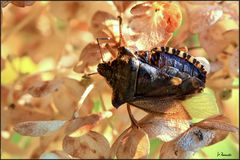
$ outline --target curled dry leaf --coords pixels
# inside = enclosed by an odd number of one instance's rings
[[[66,152],[58,150],[54,151],[48,152],[46,152],[42,154],[39,158],[40,159],[71,159],[71,156],[66,153]]]
[[[199,149],[205,146],[211,145],[216,143],[222,140],[227,136],[229,132],[237,132],[238,130],[237,128],[228,123],[225,122],[228,121],[224,116],[221,115],[219,116],[212,117],[195,124],[189,129],[177,138],[171,141],[164,144],[161,149],[160,153],[160,157],[163,158],[188,158]]]
[[[190,126],[189,120],[185,119],[178,119],[179,115],[175,114],[163,114],[162,116],[152,115],[154,114],[149,114],[141,120],[139,124],[144,131],[148,134],[149,138],[153,138],[157,137],[161,139],[161,140],[165,142],[170,141],[176,138],[181,134],[187,130]]]
[[[13,3],[15,5],[19,7],[24,7],[33,5],[35,2],[36,1],[11,1],[11,3]]]
[[[198,123],[194,124],[195,125],[202,128],[211,129],[216,129],[224,131],[233,132],[238,132],[238,128],[233,126],[230,124],[230,120],[226,117],[222,115],[218,115],[218,116],[211,117]]]
[[[6,112],[8,118],[9,116],[11,124],[15,125],[16,124],[21,122],[30,121],[31,121],[49,120],[53,118],[51,114],[41,110],[35,109],[28,107],[18,105],[14,105],[13,103],[12,107],[14,108],[8,109]]]
[[[132,7],[130,11],[132,15],[136,16],[139,15],[143,15],[147,13],[147,11],[151,10],[151,3],[149,3],[145,2],[145,3],[138,4],[133,7]]]
[[[63,150],[72,156],[75,157],[83,159],[89,158],[92,159],[101,159],[108,158],[110,149],[109,143],[108,142],[104,136],[96,132],[91,131],[87,133],[80,137],[72,137],[66,136],[63,141]]]
[[[239,29],[231,29],[233,30],[228,30],[225,32],[223,34],[224,39],[226,40],[235,46],[238,45],[239,45]]]
[[[140,4],[133,7],[131,11],[131,12],[136,15],[132,17],[132,19],[129,24],[130,28],[135,32],[139,34],[140,32],[139,40],[138,38],[137,45],[138,49],[150,49],[157,46],[162,46],[166,45],[166,44],[171,37],[173,32],[180,26],[182,18],[181,10],[180,9],[176,4],[167,2],[153,2],[155,3],[147,2],[143,3],[145,4]],[[142,9],[140,8],[144,8],[143,12],[138,12]],[[144,12],[145,14],[142,13]]]
[[[123,137],[120,142],[119,146],[116,153],[117,158],[124,159],[132,159],[132,158],[136,159],[143,158],[147,158],[147,156],[150,150],[150,144],[148,136],[142,129],[132,128],[131,132]]]
[[[237,26],[234,21],[224,19],[222,20],[220,20],[216,23],[207,29],[199,33],[199,40],[201,45],[208,54],[209,58],[213,61],[217,59],[218,54],[222,53],[230,43],[224,36],[224,33],[226,33],[226,31],[231,30],[237,27]],[[229,24],[227,27],[226,24]],[[234,40],[237,41],[237,39]],[[234,37],[236,37],[235,35]]]
[[[97,11],[93,16],[91,20],[91,27],[90,29],[95,38],[110,38],[107,40],[100,40],[100,43],[107,43],[111,46],[113,47],[114,46],[117,44],[117,37],[119,37],[119,22],[117,18],[113,15],[107,12],[103,11]]]
[[[202,129],[198,127],[193,127],[174,140],[169,142],[164,143],[161,149],[160,154],[160,158],[165,159],[174,159],[178,158],[182,159],[189,158],[194,152],[200,148],[209,144],[214,137],[214,132],[210,130]]]
[[[62,114],[70,118],[72,115],[74,111],[74,110],[77,106],[77,104],[85,89],[88,85],[89,84],[84,82],[86,81],[80,81],[69,78],[64,78],[62,87],[58,91],[53,94],[53,101],[56,106],[60,112]]]
[[[229,62],[229,68],[231,73],[236,76],[239,76],[239,46],[236,50],[236,51],[229,60],[230,64]]]
[[[110,112],[105,112],[97,114],[92,114],[88,116],[81,117],[70,120],[66,126],[65,132],[67,133],[65,134],[70,134],[78,129],[83,126],[88,125],[94,125],[101,120],[107,118],[108,118],[113,114]]]
[[[117,18],[109,13],[104,11],[98,11],[93,15],[91,23],[92,27],[97,28],[101,28],[106,24],[104,23],[108,20],[117,20]]]
[[[111,147],[110,154],[110,158],[115,158],[113,157],[117,156],[117,158],[147,158],[147,156],[149,152],[149,141],[148,136],[140,127],[139,129],[135,128],[128,128],[116,139],[114,143]]]
[[[64,132],[58,132],[60,131],[56,132],[56,134],[52,134],[48,136],[43,136],[39,137],[40,143],[39,141],[39,145],[35,148],[34,149],[31,155],[31,158],[34,159],[38,158],[45,152],[46,152],[50,145],[54,143],[61,137],[61,140],[63,136],[62,133]]]
[[[159,114],[149,114],[142,119],[141,119],[139,123],[140,129],[130,128],[126,129],[118,138],[114,143],[111,148],[110,157],[114,158],[115,154],[118,158],[136,158],[134,154],[138,152],[138,149],[135,150],[134,146],[130,147],[130,143],[134,144],[136,140],[137,136],[135,135],[140,134],[140,135],[145,134],[150,138],[159,137],[162,141],[169,141],[174,139],[184,132],[190,127],[189,120],[190,118],[188,114],[184,109],[183,106],[181,110],[181,108],[177,107],[177,113],[176,111],[172,114],[165,114],[167,113]],[[146,154],[142,158],[147,155],[147,152],[144,152]],[[147,151],[147,147],[146,149],[145,147],[145,151]],[[136,132],[141,132],[139,133],[134,133]],[[127,148],[123,147],[128,147],[128,150]],[[142,154],[143,152],[139,152]]]
[[[64,125],[65,121],[57,120],[53,120],[51,121],[29,121],[16,124],[14,128],[16,132],[17,132],[22,135],[27,136],[44,136],[58,130]]]
[[[96,65],[100,62],[101,58],[101,55],[99,50],[99,46],[97,44],[93,43],[89,43],[88,45],[84,47],[79,58],[79,62],[78,63],[74,68],[73,70],[78,73],[82,73],[86,70],[88,70],[88,67],[91,66]],[[103,53],[107,50],[103,49],[102,49]]]
[[[132,1],[113,1],[114,4],[119,12],[124,12],[131,4],[132,3],[134,2]]]
[[[35,82],[30,86],[29,87],[27,91],[30,94],[35,97],[42,97],[47,95],[56,91],[60,88],[63,83],[63,80],[61,79],[53,79],[55,80],[47,81],[41,81]]]
[[[194,9],[189,13],[190,23],[190,28],[189,28],[192,33],[198,33],[202,31],[207,29],[210,26],[214,24],[222,17],[223,13],[222,9],[218,6],[208,6],[206,7],[201,7]]]

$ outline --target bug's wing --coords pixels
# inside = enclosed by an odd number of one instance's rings
[[[207,118],[211,116],[220,114],[219,110],[214,93],[211,89],[207,88],[205,88],[203,92],[183,101],[182,102],[183,105],[188,112],[192,118],[199,119],[203,119]]]

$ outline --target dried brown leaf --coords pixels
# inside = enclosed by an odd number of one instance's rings
[[[149,11],[152,7],[150,3],[140,3],[142,4],[138,4],[131,8],[130,12],[132,12],[130,13],[136,16],[139,15],[143,15],[147,13],[147,11]]]
[[[237,128],[225,122],[229,121],[224,116],[220,115],[219,116],[211,117],[207,119],[192,125],[191,127],[177,138],[169,142],[166,142],[162,147],[160,153],[160,157],[163,158],[188,158],[194,153],[202,147],[214,144],[226,138],[229,132],[237,132],[238,130]]]
[[[66,153],[66,152],[58,150],[54,151],[48,152],[46,152],[42,154],[39,158],[42,159],[71,159],[71,156]]]
[[[228,41],[232,44],[237,45],[239,44],[239,29],[231,29],[233,30],[229,30],[223,33],[223,35],[224,39]]]
[[[191,11],[189,16],[190,20],[190,28],[189,28],[192,33],[198,33],[202,31],[207,29],[210,26],[214,24],[222,17],[223,13],[222,9],[218,6],[210,6],[206,7],[200,7],[195,9]]]
[[[89,43],[88,45],[84,47],[79,58],[79,62],[78,63],[74,68],[73,70],[78,73],[82,73],[86,70],[87,70],[89,66],[97,65],[100,61],[101,59],[101,55],[99,50],[99,46],[97,44],[93,43]],[[103,53],[107,50],[102,49]]]
[[[119,12],[124,12],[131,4],[132,3],[134,2],[132,1],[113,1],[114,4]]]
[[[133,16],[129,24],[129,26],[134,32],[142,34],[140,35],[136,43],[137,48],[141,50],[148,50],[154,47],[159,46],[165,46],[172,36],[172,34],[180,25],[182,20],[182,16],[180,8],[175,4],[174,3],[164,2],[153,2],[151,5],[150,2],[147,2],[141,5],[140,4],[136,5],[138,9],[138,7],[151,6],[149,10],[144,14],[143,15],[140,11],[139,15],[137,15]]]
[[[141,129],[132,128],[131,132],[123,137],[120,142],[119,146],[116,153],[117,158],[123,159],[127,159],[136,158],[136,159],[143,158],[147,158],[147,156],[150,150],[150,144],[148,136],[145,132]]]
[[[49,147],[52,143],[53,144],[58,138],[59,137],[63,136],[61,134],[64,132],[57,132],[54,134],[52,134],[48,136],[43,136],[39,137],[40,142],[38,146],[34,149],[31,155],[31,158],[34,159],[38,158],[45,152],[46,152]]]
[[[11,1],[11,3],[13,3],[15,5],[19,7],[24,7],[33,5],[35,2],[36,1]]]
[[[77,106],[79,100],[85,90],[85,89],[88,84],[87,83],[85,84],[81,83],[81,81],[76,80],[69,78],[64,78],[63,81],[64,81],[62,86],[60,90],[59,90],[53,94],[53,101],[56,106],[60,112],[62,114],[69,118],[73,115],[74,110]]]
[[[109,13],[104,11],[97,11],[93,16],[91,22],[92,27],[98,29],[105,28],[106,26],[106,21],[109,20],[116,20],[117,22],[117,18]]]
[[[211,117],[205,120],[199,122],[195,124],[194,125],[202,128],[214,130],[219,130],[231,132],[239,132],[237,127],[234,126],[230,124],[230,120],[226,117],[222,115],[218,115],[218,116]]]
[[[107,158],[109,155],[110,147],[108,142],[105,137],[100,134],[96,132],[91,131],[87,133],[80,137],[72,137],[66,136],[63,141],[63,150],[72,156],[75,157],[84,159],[88,158],[97,159],[95,158],[102,159]]]
[[[16,124],[14,128],[16,132],[17,132],[22,135],[27,136],[44,136],[48,134],[52,133],[58,130],[64,125],[65,121],[57,120],[53,120],[51,121],[29,121]]]
[[[18,105],[13,105],[13,108],[7,110],[6,113],[7,115],[10,119],[11,124],[15,125],[16,124],[21,122],[30,121],[36,121],[45,120],[49,120],[53,118],[51,114],[49,113],[44,112],[46,111],[36,109],[34,108],[27,107]]]
[[[113,159],[114,157],[115,159],[116,154],[118,149],[121,144],[121,142],[123,138],[123,137],[127,137],[125,136],[130,133],[132,129],[133,128],[128,127],[130,128],[128,128],[119,136],[118,137],[115,141],[111,147],[110,152],[109,158]]]
[[[165,142],[170,141],[176,138],[190,127],[189,120],[183,119],[178,119],[178,115],[174,114],[173,115],[169,114],[164,114],[161,116],[157,115],[149,114],[141,120],[139,124],[144,131],[148,134],[149,138],[153,138],[157,137],[161,139],[161,140]]]
[[[233,57],[229,58],[229,63],[230,61],[229,65],[229,67],[231,74],[232,74],[236,76],[239,76],[239,46],[236,50],[236,52],[231,56]]]
[[[224,34],[226,31],[234,29],[236,27],[238,27],[230,20],[223,19],[225,20],[220,20],[209,28],[199,33],[199,40],[201,45],[208,54],[210,60],[215,61],[221,52],[222,53],[223,53],[227,46],[230,44],[228,40],[225,39]],[[226,24],[230,24],[228,25],[226,27]],[[237,41],[237,39],[234,40]],[[222,45],[219,45],[220,44]]]
[[[54,92],[56,92],[61,86],[63,82],[62,79],[53,79],[55,80],[47,81],[41,81],[35,82],[31,85],[30,85],[28,89],[28,93],[35,97],[42,97]]]
[[[162,146],[160,153],[160,157],[163,158],[174,158],[172,159],[179,158],[188,158],[195,152],[202,147],[203,147],[209,144],[213,139],[215,135],[215,132],[211,130],[204,129],[197,127],[193,127],[191,128],[173,141],[167,142]]]
[[[65,134],[69,134],[75,131],[81,127],[87,125],[94,125],[98,122],[103,119],[111,116],[111,112],[104,112],[102,113],[96,114],[92,114],[88,116],[81,117],[70,120],[66,126],[65,132],[67,133]]]

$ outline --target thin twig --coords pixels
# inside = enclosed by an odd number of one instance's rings
[[[73,119],[78,118],[79,117],[79,113],[78,113],[82,105],[86,98],[92,90],[94,88],[94,84],[90,84],[86,89],[85,91],[78,102],[78,104],[73,114]]]

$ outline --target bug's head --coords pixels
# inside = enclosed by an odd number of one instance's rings
[[[108,80],[112,78],[113,71],[111,66],[110,63],[110,62],[106,62],[98,64],[97,70],[99,74],[106,78]]]

